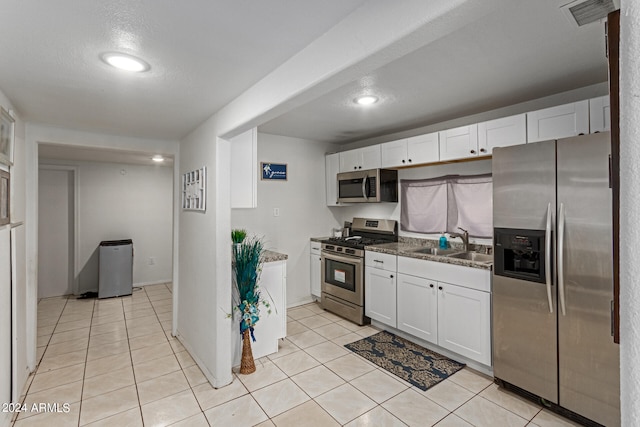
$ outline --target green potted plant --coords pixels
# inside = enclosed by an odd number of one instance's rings
[[[260,317],[260,305],[270,308],[269,303],[262,299],[258,284],[263,261],[262,256],[264,249],[262,240],[256,237],[246,238],[246,231],[245,236],[240,243],[233,244],[233,260],[234,282],[237,293],[234,305],[240,314],[239,328],[243,338],[243,343],[240,373],[249,374],[256,370],[251,349],[251,340],[255,341],[254,328]]]

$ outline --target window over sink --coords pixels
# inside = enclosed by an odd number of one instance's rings
[[[459,232],[458,227],[468,230],[471,237],[491,238],[493,233],[492,182],[491,174],[465,176],[457,175],[449,175],[431,179],[417,180],[401,180],[401,219],[400,224],[403,231],[423,233]]]

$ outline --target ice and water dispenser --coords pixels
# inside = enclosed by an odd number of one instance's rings
[[[545,262],[546,255],[545,250],[545,230],[533,230],[498,228],[494,228],[494,274],[532,282],[545,283],[545,271],[546,267]]]

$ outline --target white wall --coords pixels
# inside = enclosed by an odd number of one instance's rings
[[[74,294],[74,229],[75,213],[74,192],[75,170],[67,170],[40,168],[39,173],[39,182],[38,191],[40,211],[38,229],[39,252],[38,263],[38,299],[44,298]]]
[[[180,230],[179,237],[179,286],[173,288],[177,295],[176,308],[177,326],[176,333],[213,386],[220,387],[232,382],[230,341],[231,321],[228,316],[231,312],[231,249],[229,213],[230,209],[229,187],[230,183],[230,153],[228,142],[217,139],[217,130],[214,117],[194,131],[181,142],[181,148],[179,170],[181,174],[207,166],[207,211],[179,211]]]
[[[11,374],[13,382],[11,393],[12,401],[17,401],[24,387],[29,371],[27,364],[27,352],[31,341],[35,350],[35,333],[32,338],[26,334],[28,318],[27,314],[30,304],[27,296],[26,275],[26,243],[25,226],[26,198],[25,123],[4,93],[0,90],[0,106],[13,113],[15,121],[14,165],[10,167],[4,165],[0,166],[3,170],[9,170],[11,174],[11,186],[10,190],[11,204],[10,214],[11,218],[11,278],[7,277],[0,278],[0,282],[7,286],[6,290],[10,292],[11,298],[3,298],[2,311],[11,311],[12,319],[11,324],[2,326],[11,329],[12,340],[11,355],[13,366]],[[2,341],[0,347],[9,348],[10,343]],[[1,414],[0,419],[1,424],[5,414]]]
[[[263,236],[266,248],[287,254],[287,306],[293,306],[310,301],[309,248],[309,237],[329,236],[332,228],[340,224],[326,206],[324,174],[325,170],[324,153],[336,150],[335,145],[288,137],[258,133],[258,168],[260,162],[287,163],[288,181],[258,180],[258,207],[254,209],[233,209],[231,213],[231,228],[244,228],[251,234]],[[279,208],[279,216],[275,217],[272,211]]]
[[[168,282],[172,281],[173,172],[171,167],[156,165],[152,166],[91,162],[57,161],[40,159],[41,168],[48,164],[62,164],[77,167],[77,234],[77,249],[78,263],[75,275],[78,283],[77,294],[89,291],[97,291],[98,269],[98,246],[102,240],[133,239],[134,255],[133,277],[134,285],[141,285]],[[46,217],[51,206],[39,206],[39,219]],[[154,259],[154,264],[150,266],[150,258]]]
[[[640,264],[637,259],[640,243],[640,172],[638,166],[640,162],[640,76],[640,60],[638,56],[640,49],[640,4],[637,0],[621,1],[620,86],[620,194],[620,306],[621,398],[622,426],[640,426],[640,366],[638,362],[640,354],[640,289],[637,282],[640,275]]]

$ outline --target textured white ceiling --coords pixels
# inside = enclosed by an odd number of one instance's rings
[[[0,30],[0,87],[25,120],[68,128],[155,139],[179,139],[361,5],[375,8],[376,2],[360,0],[234,0],[146,1],[112,0],[57,1],[13,0],[0,2],[0,16],[4,17]],[[559,8],[562,0],[503,0],[496,12],[479,18],[475,22],[260,126],[262,132],[343,143],[423,126],[605,81],[607,77],[603,27],[598,23],[579,28],[569,23]],[[149,73],[128,75],[106,66],[98,58],[102,52],[117,50],[144,58],[153,67]],[[367,110],[358,108],[350,101],[359,93],[372,90],[382,97],[382,102]]]
[[[178,1],[174,0],[133,1],[129,0],[8,0],[0,2],[0,87],[25,120],[70,128],[157,139],[178,140],[254,83],[330,28],[365,0],[270,0],[266,1],[242,0],[225,1],[203,0]],[[138,56],[152,65],[149,73],[127,74],[109,67],[98,59],[104,51],[120,51]]]
[[[509,0],[495,13],[480,18],[470,25],[411,53],[309,103],[260,126],[259,130],[263,132],[337,143],[345,143],[437,123],[456,118],[487,111],[608,80],[603,23],[595,23],[579,28],[569,22],[561,11],[557,0]],[[379,103],[367,108],[355,105],[352,101],[358,94],[373,92],[382,99]]]

